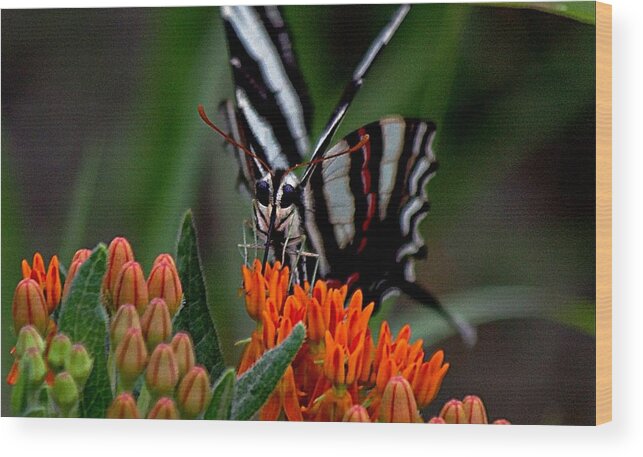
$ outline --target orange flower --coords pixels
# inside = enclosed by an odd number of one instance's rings
[[[25,258],[22,261],[22,269],[23,279],[33,279],[38,283],[43,292],[46,302],[48,313],[52,313],[60,302],[62,294],[62,286],[60,276],[59,262],[56,254],[51,258],[47,270],[45,270],[45,264],[42,256],[39,252],[35,252],[31,267]]]
[[[373,302],[364,306],[362,293],[359,289],[348,298],[348,288],[345,284],[337,289],[320,279],[311,289],[310,284],[294,285],[290,291],[290,269],[277,262],[264,268],[258,260],[250,267],[242,267],[246,309],[249,315],[257,324],[244,351],[238,370],[239,375],[250,368],[264,352],[274,347],[287,337],[295,324],[301,321],[307,325],[308,338],[258,416],[263,420],[277,420],[282,414],[290,420],[341,421],[355,405],[360,405],[368,413],[366,419],[360,409],[360,419],[377,420],[385,388],[393,377],[400,377],[419,408],[426,406],[435,398],[449,366],[443,363],[444,355],[440,350],[425,362],[422,339],[412,343],[410,326],[403,327],[394,339],[386,321],[382,325],[379,341],[374,340],[368,325],[374,309]]]

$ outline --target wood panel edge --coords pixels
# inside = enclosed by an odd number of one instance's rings
[[[612,417],[612,160],[612,7],[608,4],[595,2],[596,22],[596,425],[611,421]]]

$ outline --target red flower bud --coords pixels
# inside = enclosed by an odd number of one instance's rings
[[[417,405],[410,383],[403,376],[394,376],[387,383],[383,393],[381,403],[379,409],[379,418],[380,422],[401,422],[408,423],[420,421]]]
[[[178,332],[174,336],[171,342],[172,347],[176,356],[179,373],[179,377],[182,378],[195,364],[195,356],[192,341],[188,333],[182,332]]]
[[[91,254],[92,251],[89,249],[80,249],[75,252],[75,253],[72,259],[72,263],[76,261],[80,261],[83,262],[89,258]]]
[[[146,372],[145,377],[147,386],[151,393],[158,396],[171,396],[178,381],[178,369],[175,355],[169,344],[162,343],[157,345],[152,354]]]
[[[62,293],[62,288],[59,269],[59,262],[57,256],[54,255],[50,261],[45,280],[45,287],[47,307],[49,313],[53,312],[60,302]]]
[[[431,418],[427,423],[432,424],[446,424],[446,422],[442,418],[438,416],[435,416]]]
[[[114,399],[107,411],[107,418],[112,419],[139,419],[140,415],[135,400],[131,394],[127,392],[123,392]]]
[[[121,384],[126,388],[131,388],[138,377],[142,374],[146,365],[148,354],[140,328],[130,328],[122,339],[115,352],[116,364],[119,372]]]
[[[445,404],[440,412],[440,417],[448,424],[459,424],[466,423],[467,420],[463,405],[461,401],[456,399],[452,399]]]
[[[465,412],[466,423],[473,424],[487,424],[488,422],[486,410],[484,405],[482,401],[479,397],[473,395],[469,395],[464,398],[463,403],[464,412]]]
[[[19,282],[15,290],[12,307],[15,333],[18,333],[23,326],[28,325],[32,325],[37,329],[41,336],[45,336],[48,328],[49,316],[45,299],[41,288],[37,281],[28,278]]]
[[[81,265],[88,259],[92,252],[88,249],[79,249],[74,255],[67,273],[62,293],[62,298],[63,300],[67,298],[71,289],[72,284],[76,274]]]
[[[172,420],[179,419],[179,415],[178,411],[174,402],[171,398],[165,397],[161,397],[152,408],[149,413],[147,417],[149,419],[168,419]]]
[[[204,412],[208,405],[211,397],[210,384],[209,376],[204,368],[200,366],[193,366],[186,374],[183,378],[178,388],[177,399],[183,417],[188,418],[195,418]]]
[[[493,421],[493,425],[511,425],[511,423],[506,419],[498,419]]]
[[[118,347],[127,332],[131,328],[136,328],[141,329],[140,319],[137,311],[134,305],[128,304],[120,306],[113,319],[110,328],[110,336],[112,347]]]
[[[173,258],[170,254],[166,253],[162,253],[157,256],[153,263],[153,267],[160,263],[165,262],[169,263],[174,266],[175,266],[175,262]]]
[[[366,409],[361,405],[354,405],[345,413],[343,420],[345,422],[371,422],[369,415]]]
[[[103,288],[111,294],[113,295],[118,276],[124,264],[134,260],[134,255],[131,247],[128,241],[122,237],[116,237],[111,242],[108,248],[107,270],[103,279]]]
[[[131,261],[124,264],[120,271],[114,284],[112,299],[113,308],[116,310],[121,306],[125,304],[133,304],[136,308],[139,315],[142,315],[148,303],[148,292],[141,266],[136,261]]]
[[[174,316],[181,304],[183,292],[178,273],[173,262],[171,262],[157,258],[148,279],[147,283],[148,291],[150,299],[158,297],[164,299],[167,305],[171,316]]]
[[[170,313],[166,304],[162,298],[155,298],[148,305],[141,319],[141,327],[149,350],[152,350],[158,344],[167,341],[171,335],[172,327]]]

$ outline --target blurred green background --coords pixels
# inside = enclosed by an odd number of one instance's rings
[[[491,417],[505,417],[516,423],[588,424],[594,421],[595,341],[594,332],[595,248],[595,91],[594,6],[592,2],[520,5],[416,4],[370,74],[337,137],[384,115],[395,114],[433,119],[439,127],[435,150],[441,166],[428,188],[433,210],[422,226],[429,250],[429,260],[417,264],[418,280],[479,328],[479,343],[467,350],[438,316],[403,298],[388,303],[376,319],[388,318],[395,330],[408,321],[430,349],[444,347],[452,368],[431,411],[447,399],[475,392],[485,400]],[[248,336],[252,327],[238,294],[242,221],[250,217],[250,203],[235,191],[236,161],[222,146],[222,141],[200,121],[195,107],[202,102],[213,118],[219,101],[233,94],[221,21],[216,8],[2,10],[2,415],[9,415],[5,379],[11,360],[9,351],[14,338],[10,314],[13,290],[20,277],[20,261],[39,249],[47,259],[56,252],[66,265],[76,249],[126,235],[146,272],[157,253],[173,250],[181,216],[187,208],[194,208],[212,310],[228,362],[235,365],[241,349],[233,343]],[[359,59],[394,9],[391,5],[285,7],[284,12],[315,107],[314,136],[322,127]]]

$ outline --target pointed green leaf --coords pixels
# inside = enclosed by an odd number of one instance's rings
[[[204,419],[211,420],[226,420],[230,418],[231,406],[232,402],[234,385],[236,378],[236,374],[234,369],[228,368],[221,376],[214,385],[212,393],[212,398],[208,407],[204,415]]]
[[[68,335],[74,343],[82,343],[93,358],[94,364],[92,371],[84,387],[80,404],[80,417],[104,417],[106,410],[112,399],[112,395],[107,368],[107,334],[108,318],[101,300],[101,285],[103,276],[106,270],[107,251],[105,245],[101,243],[93,251],[89,258],[82,264],[73,280],[72,286],[68,298],[62,303],[59,320],[59,330]]]
[[[183,331],[190,333],[194,343],[195,352],[197,361],[209,371],[211,379],[218,379],[224,368],[223,357],[220,350],[217,334],[210,312],[198,249],[197,236],[191,211],[188,211],[185,216],[178,242],[177,253],[177,266],[184,294],[184,303],[174,320],[174,328],[176,332]]]
[[[265,403],[299,350],[304,340],[306,331],[304,325],[300,322],[293,329],[290,335],[278,346],[267,352],[247,371],[237,380],[233,390],[233,399],[230,419],[235,420],[249,420]]]

